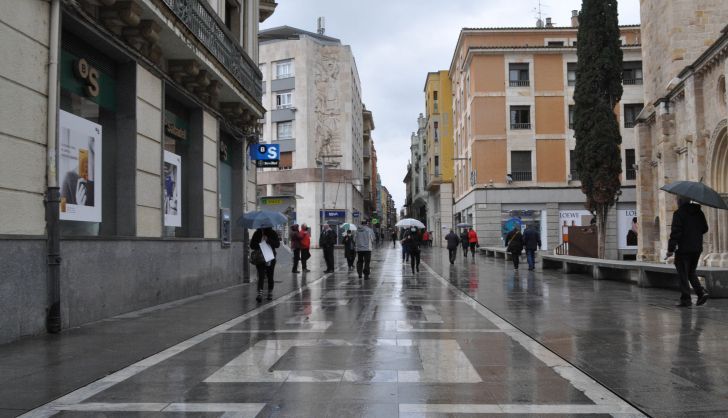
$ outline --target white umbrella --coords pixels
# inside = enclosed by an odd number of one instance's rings
[[[420,229],[424,229],[426,228],[424,224],[418,220],[410,218],[405,218],[396,223],[395,227],[404,228],[415,227]]]
[[[342,229],[346,230],[355,231],[358,229],[356,225],[349,223],[345,223],[341,225]]]

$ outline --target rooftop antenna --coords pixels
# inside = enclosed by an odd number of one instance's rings
[[[538,0],[538,4],[536,8],[533,9],[534,12],[537,18],[536,25],[536,27],[541,28],[545,27],[544,26],[543,13],[542,9],[548,6],[542,4],[542,0]]]
[[[318,17],[317,22],[317,27],[318,25],[317,32],[320,35],[324,35],[325,31],[325,17],[321,16],[323,17]]]

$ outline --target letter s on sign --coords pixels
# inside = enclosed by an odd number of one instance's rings
[[[273,160],[277,160],[278,158],[278,151],[276,147],[272,147],[272,146],[268,148],[267,155],[269,159]]]

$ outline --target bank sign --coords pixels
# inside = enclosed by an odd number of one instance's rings
[[[256,161],[256,167],[278,167],[280,158],[280,144],[266,144],[260,143],[250,147],[250,156],[251,160]]]

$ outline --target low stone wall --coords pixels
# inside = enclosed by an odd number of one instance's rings
[[[222,248],[219,240],[181,239],[169,240],[147,239],[68,239],[61,242],[61,303],[63,328],[72,327],[133,311],[243,283],[243,253],[242,242],[233,242],[230,248]],[[45,239],[0,239],[0,251],[3,268],[0,277],[0,344],[16,340],[25,336],[45,333],[46,308],[48,299],[48,289],[45,259]]]

